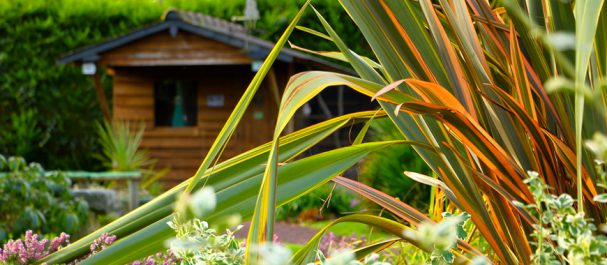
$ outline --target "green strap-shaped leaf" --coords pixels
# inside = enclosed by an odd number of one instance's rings
[[[372,243],[354,250],[353,250],[355,257],[359,260],[363,259],[369,255],[373,253],[377,253],[391,246],[395,243],[396,243],[403,240],[399,238],[390,238],[392,239],[388,239]]]
[[[64,248],[44,258],[39,262],[46,262],[50,264],[65,263],[86,254],[91,243],[103,233],[108,233],[114,235],[121,239],[170,215],[173,209],[173,205],[179,193],[184,191],[189,179],[140,207],[109,224],[95,231]],[[345,115],[308,127],[285,136],[281,138],[279,161],[284,162],[292,159],[344,126],[353,122],[363,121],[376,115],[381,116],[386,114],[373,111],[367,111]],[[271,143],[268,143],[227,160],[208,170],[203,177],[209,176],[212,171],[214,177],[209,179],[208,185],[213,186],[216,190],[236,184],[252,176],[262,173],[264,168],[262,164],[266,162]],[[198,189],[201,185],[194,188]]]
[[[593,45],[600,14],[604,1],[600,0],[578,0],[575,4],[574,10],[576,18],[576,39],[575,46],[576,50],[575,61],[575,82],[576,90],[580,90],[586,86],[586,79],[590,58],[593,52]],[[583,182],[582,145],[583,137],[582,133],[584,114],[584,104],[585,102],[583,93],[576,93],[575,98],[575,128],[576,150],[576,159],[577,192],[578,212],[584,212],[583,204],[584,200],[583,193]]]
[[[307,157],[284,165],[279,168],[277,186],[280,191],[277,195],[277,203],[281,205],[297,198],[319,187],[329,181],[339,173],[355,164],[373,151],[382,149],[395,144],[401,144],[401,141],[386,141],[366,143],[354,146],[346,147]],[[171,214],[136,232],[120,240],[104,250],[79,263],[84,265],[95,264],[112,264],[120,265],[154,254],[164,248],[164,242],[174,236],[174,231],[165,223],[172,218]],[[216,190],[218,208],[204,219],[211,223],[219,221],[229,215],[238,214],[246,219],[252,216],[263,174],[259,173],[243,179],[237,183],[227,186],[214,186],[210,183]]]
[[[278,116],[273,138],[273,143],[264,174],[264,180],[259,195],[255,213],[252,220],[247,240],[247,245],[259,244],[272,237],[273,233],[273,229],[276,194],[277,162],[279,137],[286,126],[297,110],[299,108],[327,87],[332,86],[345,85],[368,95],[372,95],[381,89],[380,85],[351,76],[328,72],[314,71],[298,74],[291,78],[283,95],[281,102]],[[400,101],[407,99],[403,94],[397,93],[386,93],[385,98],[392,96],[391,100]],[[252,253],[248,251],[247,260],[256,260]]]
[[[361,223],[378,228],[392,234],[413,245],[427,252],[432,252],[432,249],[426,248],[423,243],[416,238],[405,232],[412,229],[404,225],[389,219],[372,215],[360,214],[352,214],[335,220],[324,227],[298,251],[294,255],[291,260],[291,263],[297,265],[314,262],[320,241],[325,233],[334,225],[345,222],[354,222]],[[466,264],[467,258],[463,257],[455,260],[454,264]]]
[[[350,179],[338,176],[332,181],[352,191],[357,193],[382,207],[388,211],[408,222],[413,225],[417,225],[422,222],[428,222],[433,223],[435,222],[416,209],[399,200],[398,200],[391,196],[364,184]],[[460,249],[478,256],[483,255],[479,250],[462,240],[458,240],[458,245]]]
[[[198,183],[206,171],[217,157],[232,135],[259,87],[263,81],[266,75],[285,44],[296,25],[303,14],[310,0],[308,0],[302,7],[275,45],[247,88],[212,145],[192,180],[188,185],[185,191],[190,193]]]

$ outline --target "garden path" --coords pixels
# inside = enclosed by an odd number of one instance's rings
[[[276,236],[278,234],[278,241],[284,243],[298,244],[302,245],[308,242],[318,231],[318,230],[312,228],[297,224],[285,222],[277,222],[274,227]],[[246,221],[248,222],[243,223],[243,228],[236,233],[236,238],[246,238],[250,225],[250,221]]]

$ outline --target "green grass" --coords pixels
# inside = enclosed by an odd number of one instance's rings
[[[289,249],[292,253],[296,253],[303,245],[299,244],[287,243],[280,243],[282,244]]]

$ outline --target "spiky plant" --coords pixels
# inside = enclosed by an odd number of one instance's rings
[[[591,199],[598,193],[596,172],[591,154],[582,148],[581,142],[595,132],[607,133],[605,76],[607,72],[607,14],[602,1],[524,1],[525,7],[513,0],[494,1],[476,0],[421,0],[417,1],[385,0],[376,1],[342,0],[342,5],[361,31],[372,50],[375,58],[366,58],[351,52],[319,12],[315,11],[326,33],[304,28],[300,29],[335,44],[338,51],[311,52],[349,63],[359,76],[317,71],[299,73],[292,77],[285,89],[272,142],[212,167],[214,161],[229,139],[268,70],[303,12],[298,13],[276,45],[246,91],[193,178],[185,182],[149,203],[44,260],[50,263],[63,262],[79,255],[93,239],[106,231],[124,239],[88,260],[84,264],[118,264],[157,252],[173,232],[164,224],[170,219],[176,193],[194,191],[204,185],[212,185],[217,191],[218,210],[205,217],[210,223],[226,214],[237,213],[253,220],[246,246],[253,246],[272,239],[275,207],[302,195],[332,179],[336,182],[366,196],[406,222],[399,222],[375,216],[357,214],[343,217],[333,222],[359,222],[378,227],[394,234],[397,238],[372,244],[356,252],[377,251],[397,241],[406,240],[430,253],[436,250],[403,232],[423,222],[434,222],[418,211],[366,185],[336,176],[374,150],[400,144],[412,144],[438,178],[408,172],[407,176],[421,182],[439,187],[454,206],[470,215],[471,220],[494,254],[488,257],[495,263],[512,264],[530,264],[534,248],[530,235],[539,221],[513,203],[534,204],[534,198],[524,182],[528,171],[533,171],[558,194],[567,193],[577,197],[577,210],[597,223],[605,221],[605,207]],[[280,135],[297,109],[322,90],[337,85],[347,86],[378,101],[383,111],[348,114],[285,136]],[[353,145],[298,160],[292,160],[299,154],[347,123],[387,115],[402,134],[402,140],[362,143],[365,128]],[[484,255],[464,240],[459,240],[454,263],[466,263],[474,256]],[[293,264],[300,264],[314,260],[317,242],[312,242],[294,255]],[[253,264],[258,257],[247,250],[247,260]]]

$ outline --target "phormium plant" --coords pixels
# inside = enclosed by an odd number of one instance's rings
[[[357,76],[321,71],[302,72],[293,76],[284,91],[277,120],[273,141],[211,167],[232,134],[264,77],[300,17],[307,4],[288,27],[250,84],[193,178],[122,218],[43,260],[49,262],[64,262],[83,253],[87,245],[103,232],[119,233],[124,239],[86,260],[88,264],[124,263],[162,249],[162,242],[174,234],[165,224],[172,216],[172,205],[178,192],[189,193],[209,184],[217,190],[217,209],[208,215],[209,224],[228,214],[240,213],[242,217],[252,219],[246,246],[258,245],[272,239],[275,208],[332,180],[374,201],[399,218],[395,220],[364,214],[347,215],[330,223],[358,222],[380,228],[396,236],[386,242],[372,243],[358,253],[378,251],[395,242],[406,241],[431,254],[443,249],[403,232],[422,224],[435,222],[417,210],[371,187],[337,176],[371,152],[410,143],[432,170],[436,178],[407,172],[406,176],[423,183],[439,187],[457,213],[467,212],[476,232],[490,245],[490,250],[482,253],[468,242],[470,237],[456,239],[458,250],[453,251],[453,263],[469,263],[484,255],[492,262],[504,264],[532,264],[536,250],[534,231],[544,224],[519,207],[515,200],[525,205],[536,204],[536,198],[525,182],[528,171],[538,172],[539,179],[554,189],[549,193],[571,195],[577,215],[598,225],[606,220],[605,207],[593,199],[600,194],[601,175],[594,164],[595,155],[582,148],[582,143],[596,132],[607,133],[605,77],[607,73],[607,8],[602,1],[525,1],[522,7],[519,1],[509,0],[494,2],[482,0],[457,1],[441,0],[402,1],[398,0],[370,1],[342,0],[341,4],[361,31],[372,50],[374,59],[360,56],[349,49],[318,11],[314,10],[325,30],[321,32],[299,27],[303,31],[335,44],[338,51],[314,53],[350,63]],[[376,100],[382,109],[378,111],[347,114],[286,135],[281,133],[298,108],[326,88],[337,85],[347,86]],[[390,119],[402,136],[399,140],[363,142],[365,129],[350,146],[299,159],[297,155],[348,123],[386,117]],[[292,264],[304,264],[315,260],[319,242],[327,227],[290,258]],[[248,246],[246,261],[253,264],[261,257]]]

